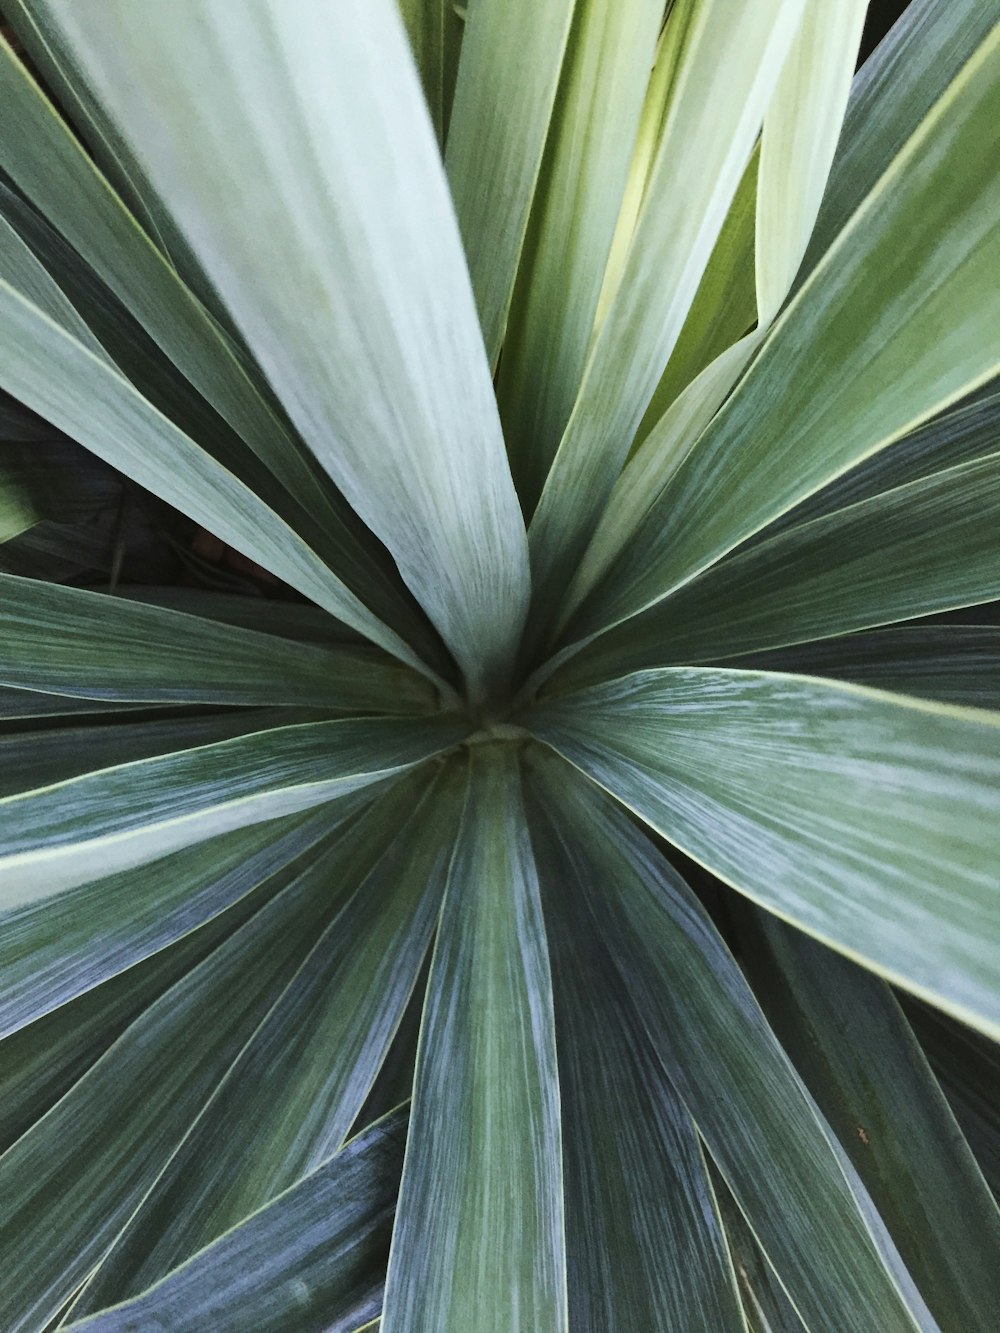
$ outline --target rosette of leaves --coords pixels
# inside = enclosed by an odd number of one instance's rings
[[[414,1333],[990,1331],[1000,1326],[998,1138],[1000,728],[997,627],[968,609],[999,596],[1000,10],[995,0],[917,0],[852,82],[866,5],[849,0],[471,0],[467,12],[437,0],[4,1],[24,53],[0,56],[0,388],[23,409],[286,585],[285,599],[189,588],[71,586],[18,572],[0,575],[0,1147],[4,1330],[353,1330]],[[45,517],[48,488],[5,474],[4,537]]]

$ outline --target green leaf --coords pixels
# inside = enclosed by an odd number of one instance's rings
[[[5,1280],[0,1309],[11,1332],[42,1327],[98,1263],[169,1161],[217,1085],[294,976],[339,907],[384,849],[387,815],[398,819],[413,799],[405,788],[401,804],[398,790],[359,821],[295,863],[284,888],[201,963],[147,1009],[58,1104],[0,1159],[0,1193],[10,1201],[0,1231],[5,1259]],[[61,1222],[53,1231],[54,1209]]]
[[[395,0],[346,0],[334,6],[311,0],[291,6],[270,0],[249,12],[185,1],[149,15],[117,0],[94,15],[60,7],[57,18],[100,97],[174,214],[280,399],[310,448],[365,523],[382,539],[478,693],[509,670],[526,609],[528,578],[526,538],[503,447],[500,423],[444,172]]]
[[[640,829],[597,788],[577,778],[552,756],[541,753],[532,768],[543,779],[546,806],[575,865],[572,900],[566,915],[583,920],[613,959],[619,986],[635,1005],[666,1072],[809,1329],[824,1333],[933,1329],[917,1293],[878,1223],[864,1190],[771,1031],[739,969],[700,903]],[[691,1315],[677,1327],[711,1330],[720,1327]]]
[[[501,1333],[567,1330],[559,1096],[550,976],[537,878],[525,820],[516,757],[509,746],[472,746],[466,808],[452,861],[424,1008],[409,1138],[386,1287],[383,1333],[408,1333],[417,1328],[443,1333]]]
[[[409,780],[409,813],[400,831],[392,830],[387,851],[330,922],[289,985],[231,1067],[184,1142],[74,1306],[74,1318],[134,1296],[309,1173],[340,1149],[363,1105],[411,996],[434,930],[465,790],[465,772],[459,768],[428,785],[420,774]]]
[[[320,813],[270,825],[271,846],[248,857],[221,878],[215,891],[195,884],[179,862],[180,886],[203,890],[188,918],[164,895],[168,917],[161,932],[130,915],[121,879],[104,880],[59,902],[51,917],[47,939],[44,924],[26,914],[9,914],[0,925],[5,945],[13,950],[9,974],[14,988],[4,1008],[4,1025],[17,1028],[3,1037],[0,1084],[0,1152],[4,1151],[48,1112],[154,1001],[195,967],[288,883],[288,866],[372,800],[370,790],[343,798]],[[62,927],[67,931],[65,956],[52,947],[53,933]],[[52,968],[52,978],[24,975],[25,964]],[[67,921],[74,906],[90,916],[84,923]],[[111,915],[116,908],[123,913],[122,929],[116,931]],[[106,905],[98,896],[107,890]],[[149,906],[148,891],[141,906]],[[140,898],[145,885],[136,886]]]
[[[995,1197],[1000,1201],[1000,1047],[971,1029],[922,1003],[903,996],[904,1011],[939,1080],[965,1136]]]
[[[948,88],[1000,18],[999,0],[913,0],[903,8],[899,18],[855,77],[828,184],[801,274],[811,271],[929,111]]]
[[[0,1034],[7,1035],[155,955],[224,914],[320,838],[372,800],[372,787],[337,800],[317,811],[238,830],[174,854],[149,865],[90,882],[52,900],[35,903],[0,916],[3,959],[0,969]]]
[[[684,460],[609,574],[582,608],[573,634],[590,635],[659,601],[786,510],[997,373],[1000,361],[993,341],[993,277],[1000,261],[1000,175],[995,166],[994,129],[1000,115],[1000,26],[986,40],[906,146],[774,328],[750,372]]]
[[[0,473],[0,543],[5,542],[27,530],[36,522],[39,517],[29,497],[19,485],[8,476]]]
[[[848,471],[778,518],[750,541],[764,541],[789,528],[858,503],[909,483],[995,453],[1000,442],[1000,390],[995,380],[988,385]]]
[[[419,71],[432,121],[440,144],[444,148],[451,108],[464,29],[464,23],[453,0],[397,0],[406,26],[412,52]]]
[[[0,278],[0,382],[102,458],[189,515],[245,555],[258,562],[401,659],[419,665],[410,647],[374,616],[300,538],[273,511],[136,392],[105,358],[88,349]]]
[[[710,1174],[732,1260],[749,1333],[806,1333],[803,1324],[740,1210],[725,1181],[716,1168]]]
[[[579,388],[594,325],[599,293],[624,189],[663,9],[662,0],[625,0],[610,6],[603,0],[578,0],[506,333],[497,393],[514,474],[526,512],[536,503]],[[534,4],[532,12],[541,16],[548,7]]]
[[[563,1132],[569,1325],[571,1329],[645,1333],[652,1329],[702,1330],[711,1333],[743,1329],[731,1266],[694,1124],[672,1085],[592,920],[580,909],[586,893],[575,826],[545,811],[546,789],[542,780],[529,807],[552,963]]]
[[[23,62],[0,39],[0,165],[63,238],[69,241],[160,347],[299,502],[338,532],[344,549],[349,552],[358,539],[346,507],[330,494],[324,495],[302,446],[247,371],[243,354],[182,281],[168,260],[147,236],[34,81]],[[47,16],[55,32],[68,16],[48,0],[36,0],[36,11]]]
[[[570,663],[560,681],[619,676],[642,667],[706,661],[844,634],[852,631],[990,600],[1000,595],[1000,547],[995,536],[1000,517],[1000,452],[929,476],[796,527],[734,554],[631,622],[617,627]]]
[[[235,739],[93,772],[0,801],[0,869],[3,873],[0,906],[6,908],[41,899],[94,878],[138,866],[230,830],[310,808],[408,768],[458,743],[470,728],[455,719],[431,721],[400,719],[345,720],[278,727]]]
[[[755,272],[760,325],[769,325],[785,300],[800,265],[815,222],[842,125],[869,0],[842,0],[833,6],[826,0],[806,0],[802,20],[785,62],[773,98],[764,117],[757,196]]]
[[[84,698],[118,701],[309,705],[347,712],[429,712],[435,707],[436,693],[426,680],[371,649],[326,649],[216,623],[179,612],[142,605],[78,589],[0,574],[0,683]]]
[[[818,675],[962,706],[1000,710],[1000,626],[951,624],[893,628],[760,653],[734,660],[730,665],[746,668]]]
[[[537,614],[547,617],[575,565],[624,462],[635,433],[678,338],[756,140],[764,112],[801,13],[801,0],[766,0],[733,10],[724,0],[696,0],[675,17],[684,29],[682,53],[672,80],[668,110],[620,283],[597,335],[573,412],[567,425],[530,530],[532,565],[542,590]]]
[[[740,946],[753,986],[777,1035],[859,1173],[943,1333],[989,1327],[1000,1305],[1000,1213],[918,1044],[887,984],[771,917],[750,908],[741,914]]]
[[[329,1161],[133,1301],[69,1326],[81,1333],[128,1333],[139,1328],[210,1327],[220,1333],[244,1333],[249,1326],[262,1333],[353,1333],[380,1305],[382,1278],[406,1136],[407,1112],[401,1108],[364,1130]]]
[[[1000,808],[1000,715],[950,708],[852,686],[789,675],[694,667],[645,672],[540,706],[520,719],[685,852],[743,893],[833,947],[988,1033],[1000,1033],[1000,918],[995,875]]]
[[[471,0],[461,51],[445,159],[490,367],[495,366],[504,336],[506,320],[552,112],[576,0]]]

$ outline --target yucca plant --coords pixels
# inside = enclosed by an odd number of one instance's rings
[[[852,82],[867,5],[855,0],[440,0],[0,0],[13,40],[0,57],[0,380],[5,448],[0,589],[0,1327],[12,1330],[358,1330],[392,1333],[890,1333],[1000,1329],[1000,895],[1000,629],[971,608],[1000,594],[1000,2],[916,0]],[[256,595],[129,581],[117,556],[41,568],[35,523],[61,523],[52,496],[92,493],[71,441],[272,578]]]

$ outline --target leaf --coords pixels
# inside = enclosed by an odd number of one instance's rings
[[[986,386],[842,475],[780,517],[755,537],[752,542],[768,540],[780,532],[910,483],[995,453],[1000,442],[1000,387],[993,381]]]
[[[742,915],[741,954],[747,958],[751,982],[778,1036],[857,1169],[943,1333],[960,1333],[989,1325],[1000,1304],[1000,1212],[909,1027],[887,984],[785,925],[750,908]]]
[[[17,964],[50,964],[53,952],[36,926],[33,939],[23,937],[17,917],[3,919],[3,938],[14,950],[10,972],[14,988],[5,1007],[4,1026],[17,1028],[3,1038],[0,1082],[0,1153],[9,1147],[49,1111],[155,1000],[194,968],[288,883],[287,866],[371,801],[370,791],[343,798],[320,814],[293,818],[286,829],[270,824],[273,848],[248,858],[221,882],[214,902],[206,893],[185,922],[175,908],[159,935],[126,918],[117,937],[109,918],[115,907],[122,908],[122,885],[112,880],[98,881],[88,896],[67,895],[75,906],[90,910],[89,933],[78,924],[67,931],[66,956],[53,967],[50,985],[42,975],[26,981]],[[109,890],[104,921],[95,911],[95,898],[105,886]],[[67,924],[65,911],[52,912],[51,931]],[[134,930],[136,948],[129,948],[128,927]],[[38,948],[33,960],[24,944]],[[99,952],[106,941],[108,954]]]
[[[552,963],[563,1132],[569,1325],[572,1329],[643,1333],[651,1329],[743,1330],[733,1273],[695,1127],[675,1090],[589,914],[580,911],[585,894],[575,827],[547,809],[545,783],[540,782],[529,807]]]
[[[730,664],[738,667],[824,676],[885,690],[897,691],[951,704],[1000,710],[1000,626],[950,624],[892,628],[740,657]]]
[[[134,1296],[315,1169],[340,1149],[368,1094],[412,993],[434,931],[466,783],[461,768],[427,784],[421,774],[409,780],[411,814],[389,840],[386,852],[329,923],[297,973],[227,1073],[184,1142],[74,1306],[74,1318]]]
[[[0,1032],[4,1037],[162,951],[232,909],[270,877],[370,801],[377,787],[346,796],[314,812],[233,831],[140,868],[90,882],[52,900],[42,901],[0,916],[3,959],[0,969]]]
[[[74,588],[0,574],[0,683],[86,698],[119,701],[310,705],[343,711],[426,712],[435,708],[435,692],[425,680],[372,650],[320,648],[228,626],[174,611],[146,606]]]
[[[470,273],[489,365],[496,365],[549,126],[576,0],[550,0],[542,5],[530,0],[471,0],[464,35],[448,135],[445,161]]]
[[[309,1333],[352,1333],[380,1303],[382,1277],[406,1135],[406,1110],[401,1108],[364,1130],[329,1161],[144,1293],[123,1306],[97,1314],[69,1327],[90,1333],[131,1333],[144,1327],[179,1327],[192,1321],[223,1333],[242,1333],[250,1324],[261,1333]]]
[[[995,1198],[1000,1198],[1000,1047],[971,1029],[922,1003],[902,996],[904,1011],[924,1050]]]
[[[768,648],[810,641],[992,599],[1000,595],[1000,550],[994,534],[1000,518],[1000,452],[883,493],[760,542],[709,569],[669,599],[603,637],[566,668],[565,679],[619,676],[641,667],[714,660]]]
[[[574,865],[572,912],[605,946],[616,969],[618,986],[636,1007],[666,1072],[806,1324],[817,1333],[869,1333],[873,1326],[887,1331],[934,1327],[887,1237],[882,1234],[867,1196],[776,1040],[743,977],[700,903],[639,828],[599,790],[575,776],[552,756],[541,753],[531,766],[544,785],[546,808]],[[677,1327],[713,1329],[719,1326],[690,1317]]]
[[[0,472],[0,543],[5,542],[27,530],[37,521],[38,515],[25,491],[10,478]]]
[[[698,0],[677,16],[684,25],[683,50],[672,82],[668,110],[621,280],[591,352],[580,391],[530,528],[532,567],[541,589],[538,617],[548,617],[581,553],[622,466],[635,433],[675,345],[752,150],[783,59],[802,11],[800,0],[765,0],[734,12],[723,0]]]
[[[0,381],[70,435],[77,437],[99,456],[192,517],[249,558],[255,560],[404,661],[419,663],[409,647],[370,613],[326,565],[264,503],[142,398],[108,361],[68,335],[6,283],[0,280]]]
[[[525,532],[505,457],[499,420],[445,177],[395,0],[348,0],[333,7],[318,0],[261,4],[250,13],[187,1],[142,16],[129,3],[116,3],[85,19],[74,9],[59,8],[57,18],[98,94],[174,214],[290,417],[317,458],[359,515],[386,545],[478,694],[508,671],[526,609],[528,574]]]
[[[412,52],[419,71],[432,121],[440,144],[444,148],[451,108],[464,29],[464,22],[452,0],[399,0],[399,6],[406,26]]]
[[[100,1261],[175,1152],[219,1082],[291,980],[342,903],[384,849],[387,814],[400,815],[399,794],[390,792],[389,802],[298,861],[284,888],[211,954],[148,1008],[58,1104],[0,1159],[0,1190],[14,1205],[6,1210],[0,1237],[5,1260],[5,1285],[0,1307],[11,1333],[43,1326]]]
[[[805,1333],[804,1326],[757,1241],[720,1173],[716,1169],[711,1171],[711,1178],[731,1255],[749,1333]]]
[[[168,356],[307,510],[318,514],[336,535],[346,554],[358,539],[346,506],[317,486],[316,475],[299,443],[248,373],[240,350],[194,296],[107,183],[81,145],[35,83],[25,66],[0,40],[0,165],[55,229],[68,240]],[[34,0],[34,13],[47,19],[52,34],[62,30],[65,6],[56,10],[50,0]]]
[[[397,719],[346,720],[278,727],[239,738],[93,772],[0,801],[0,868],[3,872],[2,909],[38,900],[93,879],[137,866],[235,828],[305,810],[409,768],[461,741],[469,727],[454,719],[432,721]]]
[[[841,135],[801,275],[809,274],[926,115],[945,92],[1000,19],[998,0],[912,0],[854,79]]]
[[[764,119],[757,197],[756,238],[756,276],[759,323],[769,325],[787,296],[800,265],[815,222],[840,133],[869,0],[844,0],[833,6],[825,0],[806,0],[802,19]]]
[[[536,502],[580,386],[595,319],[599,293],[626,180],[663,9],[662,0],[626,0],[610,6],[600,0],[579,0],[575,12],[506,332],[497,392],[515,479],[527,513]],[[534,5],[531,13],[542,15],[548,7]],[[482,180],[482,161],[477,164],[476,181]],[[508,209],[495,216],[508,222]],[[510,15],[511,5],[494,7]]]
[[[537,707],[520,720],[688,854],[750,898],[828,944],[987,1033],[1000,1032],[1000,919],[995,874],[1000,805],[1000,717],[975,710],[948,708],[858,687],[788,675],[695,667],[645,672]]]
[[[1000,175],[995,168],[992,131],[1000,115],[1000,30],[998,26],[917,131],[773,329],[750,372],[680,466],[607,576],[582,608],[573,630],[576,639],[591,635],[659,601],[786,510],[997,373],[999,364],[992,338],[992,276],[1000,260],[1000,231],[994,226],[1000,203]]]
[[[550,976],[537,880],[524,813],[516,758],[505,745],[471,747],[469,788],[462,826],[455,847],[432,963],[419,1046],[410,1131],[386,1285],[382,1333],[427,1329],[476,1333],[567,1329],[559,1096]]]

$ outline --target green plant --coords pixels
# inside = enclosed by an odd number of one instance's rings
[[[562,0],[403,0],[403,25],[391,0],[1,0],[25,52],[0,52],[0,371],[5,439],[25,449],[54,428],[281,580],[285,599],[180,587],[95,589],[0,574],[0,1177],[3,1328],[291,1330],[373,1327],[392,1333],[994,1331],[1000,1324],[999,1020],[1000,629],[954,612],[1000,595],[1000,341],[1000,7],[995,0],[916,0],[850,88],[866,4],[841,0]],[[0,490],[5,540],[46,514],[53,465],[41,451]]]

